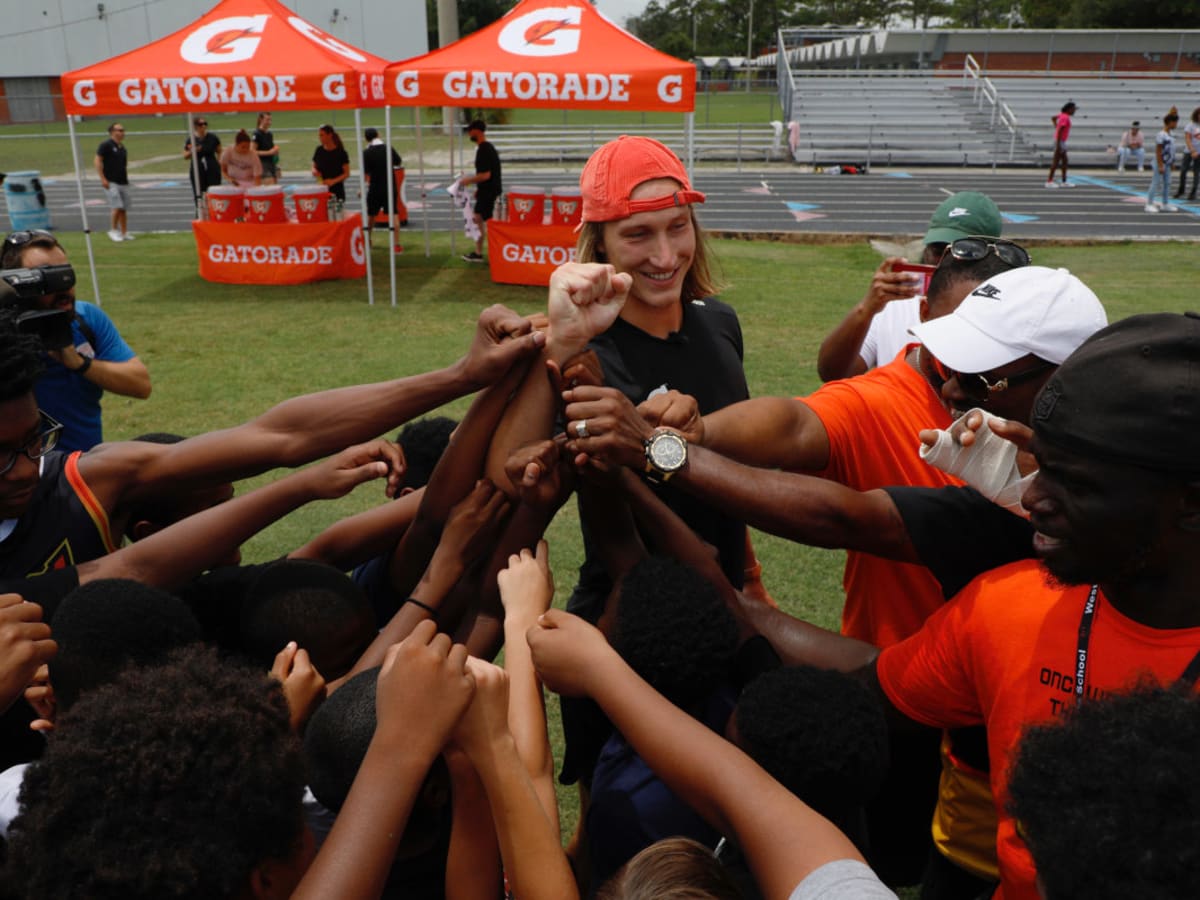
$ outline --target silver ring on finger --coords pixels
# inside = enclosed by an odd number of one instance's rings
[[[588,429],[586,420],[581,420],[575,423],[575,431],[578,438],[588,438],[590,433]]]

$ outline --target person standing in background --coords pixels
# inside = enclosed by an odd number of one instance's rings
[[[1172,131],[1178,121],[1177,109],[1173,107],[1164,117],[1163,130],[1156,136],[1155,155],[1152,180],[1148,191],[1145,212],[1156,213],[1160,211],[1177,212],[1178,207],[1167,202],[1168,193],[1175,152]],[[1161,201],[1154,200],[1156,192],[1161,194]]]
[[[1076,104],[1072,101],[1068,101],[1062,108],[1059,115],[1052,117],[1055,126],[1054,141],[1054,152],[1045,188],[1055,188],[1059,186],[1054,180],[1054,172],[1061,166],[1062,174],[1061,187],[1074,187],[1073,183],[1069,182],[1067,173],[1068,167],[1068,139],[1072,122],[1072,117],[1077,108]]]
[[[115,242],[135,239],[127,230],[127,212],[130,205],[130,195],[127,171],[127,150],[123,143],[125,131],[122,123],[114,122],[108,128],[109,138],[99,145],[93,162],[103,188],[111,211],[111,226],[107,236]]]
[[[469,139],[477,145],[474,175],[461,177],[461,185],[477,184],[474,211],[474,219],[479,228],[479,235],[475,240],[475,250],[462,256],[464,260],[470,262],[483,262],[485,258],[482,251],[485,238],[485,222],[492,218],[496,201],[502,192],[501,163],[497,150],[486,138],[486,123],[480,119],[474,119],[466,128]]]
[[[258,155],[251,148],[251,137],[244,129],[236,134],[234,147],[225,149],[221,156],[221,172],[229,180],[240,187],[246,188],[260,186],[262,179],[262,164]]]
[[[1174,197],[1179,199],[1184,193],[1189,169],[1193,172],[1192,189],[1188,196],[1189,200],[1196,201],[1197,187],[1200,182],[1200,106],[1193,110],[1189,123],[1185,125],[1183,133],[1185,145],[1180,155],[1180,181]]]
[[[194,125],[195,131],[193,137],[186,141],[183,154],[184,159],[191,160],[194,142],[196,150],[195,166],[189,165],[189,176],[193,187],[194,200],[198,203],[201,195],[210,187],[221,184],[222,179],[220,165],[221,143],[219,137],[209,132],[207,120],[202,117],[195,120]]]
[[[322,183],[326,185],[337,200],[344,204],[345,198],[345,190],[344,183],[350,175],[350,159],[341,139],[332,125],[327,124],[321,126],[318,133],[320,144],[314,152],[312,159],[312,172]]]
[[[272,114],[268,112],[263,112],[258,115],[257,124],[252,136],[256,154],[260,159],[262,167],[262,184],[277,184],[280,176],[279,165],[279,149],[271,132]]]

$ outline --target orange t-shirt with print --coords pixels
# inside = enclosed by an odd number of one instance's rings
[[[852,378],[830,382],[806,398],[799,398],[819,416],[829,437],[829,464],[816,474],[860,491],[900,485],[930,488],[963,483],[924,462],[919,455],[919,431],[928,428],[947,429],[952,420],[928,382],[903,359],[911,345],[888,364]],[[897,562],[861,552],[848,551],[843,583],[846,596],[842,619],[842,633],[885,648],[915,633],[928,616],[945,603],[939,583],[924,566]]]
[[[992,788],[999,819],[997,843],[1003,900],[1037,900],[1034,865],[1007,812],[1007,772],[1024,726],[1049,720],[1073,703],[1079,628],[1090,586],[1050,586],[1045,570],[1034,560],[1025,560],[982,574],[926,622],[918,634],[882,652],[877,661],[878,681],[892,704],[909,718],[937,728],[983,724],[987,726]],[[1167,683],[1176,682],[1200,649],[1200,628],[1154,629],[1133,621],[1116,610],[1100,592],[1091,629],[1086,674],[1086,696],[1095,697],[1129,688],[1147,674]]]

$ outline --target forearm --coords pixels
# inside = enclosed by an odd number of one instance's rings
[[[472,757],[486,790],[506,873],[512,893],[523,900],[571,900],[578,897],[577,888],[557,831],[546,816],[528,775],[519,758],[511,735],[506,734],[491,742],[486,750],[473,753]]]
[[[820,420],[807,405],[795,399],[783,397],[762,397],[740,402],[704,416],[703,446],[744,463],[757,466],[815,470],[823,468],[828,462],[828,437]]]
[[[434,755],[415,746],[385,747],[376,738],[371,744],[333,828],[317,856],[292,895],[292,900],[321,900],[336,896],[342,900],[375,900],[381,893],[410,813]]]
[[[242,496],[200,512],[115,552],[79,566],[80,584],[101,578],[126,578],[171,591],[225,559],[245,541],[275,521],[316,497],[311,473],[303,470]]]
[[[289,558],[317,560],[340,570],[348,570],[373,558],[392,551],[413,520],[420,502],[422,489],[354,516],[336,522],[298,549],[288,554]]]
[[[857,550],[903,562],[919,562],[905,526],[891,498],[882,491],[861,492],[821,477],[744,465],[701,447],[689,447],[688,463],[675,477],[672,483],[727,514],[765,532],[813,546]]]
[[[532,361],[496,425],[485,460],[485,476],[508,495],[516,493],[505,472],[505,466],[512,451],[552,435],[559,399],[555,394],[546,367],[546,360],[551,358],[546,350]]]
[[[87,369],[81,376],[106,391],[124,396],[145,399],[150,396],[152,387],[149,373],[144,363],[137,356],[129,360],[118,362],[94,359]]]
[[[862,859],[852,843],[831,824],[780,785],[741,751],[670,703],[646,684],[614,652],[591,693],[618,730],[661,779],[690,806],[725,835],[733,834],[744,852],[764,896],[770,900],[786,898],[803,877],[825,863],[841,859]]]
[[[820,378],[824,381],[853,376],[866,371],[867,366],[860,353],[864,341],[877,310],[871,309],[864,297],[824,339],[819,349],[817,367]]]
[[[231,478],[246,477],[276,466],[297,466],[375,437],[479,387],[468,380],[461,361],[443,369],[386,382],[333,389],[287,400],[244,425],[200,436],[176,447],[176,453],[189,443],[193,458],[203,455],[206,460],[220,460],[210,471],[194,471],[193,476],[223,474]]]
[[[556,832],[559,826],[556,796],[553,781],[554,762],[549,742],[543,687],[535,672],[525,635],[536,623],[538,615],[531,611],[507,611],[504,621],[505,649],[504,667],[509,676],[509,710],[508,721],[518,754],[530,777],[542,808]]]
[[[500,854],[486,792],[473,766],[463,752],[448,750],[445,756],[450,775],[452,796],[451,833],[446,865],[445,900],[497,900],[501,890],[501,865]]]
[[[758,601],[748,599],[738,593],[735,607],[738,617],[750,627],[766,638],[786,666],[807,665],[849,673],[857,671],[870,664],[878,654],[878,647],[819,627]]]

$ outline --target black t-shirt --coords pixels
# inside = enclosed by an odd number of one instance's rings
[[[350,160],[347,151],[342,147],[336,147],[330,150],[318,145],[313,155],[312,160],[321,178],[334,178],[343,174],[345,166],[349,165]]]
[[[600,359],[607,384],[620,390],[637,406],[660,388],[678,390],[695,398],[703,415],[745,399],[750,395],[742,367],[743,343],[740,324],[733,308],[713,298],[683,304],[683,319],[680,330],[663,339],[653,336],[619,318],[605,333],[596,337],[590,345]],[[741,588],[744,578],[745,526],[668,483],[651,489],[704,540],[717,549],[723,571],[735,587]],[[567,740],[560,781],[568,784],[579,778],[589,783],[598,754],[612,727],[593,702],[562,700],[563,725]],[[588,529],[585,516],[581,515],[585,555],[576,587],[568,603],[569,610],[595,622],[613,585]]]
[[[606,384],[619,390],[637,406],[660,389],[674,389],[695,398],[703,415],[749,398],[748,388],[742,367],[743,343],[740,324],[733,308],[718,300],[711,298],[684,304],[681,329],[665,338],[657,338],[618,318],[609,330],[590,342],[602,364]],[[654,487],[655,493],[703,539],[718,550],[723,571],[735,587],[741,587],[744,576],[745,525],[668,483]],[[584,534],[587,557],[581,569],[578,595],[606,596],[611,585],[585,527]]]
[[[185,148],[189,145],[193,145],[196,158],[196,167],[199,171],[201,185],[205,187],[221,184],[222,176],[218,156],[220,149],[220,138],[208,131],[203,138],[194,138],[185,142]],[[193,169],[189,161],[189,174],[193,174]]]
[[[1012,562],[1033,557],[1033,529],[1028,521],[995,504],[971,487],[889,487],[884,489],[895,504],[922,565],[926,566],[940,583],[945,598],[950,599],[979,574]]]
[[[266,151],[275,146],[275,142],[272,131],[266,130],[255,129],[252,138],[256,151]],[[277,154],[270,157],[262,157],[263,163],[275,163],[278,159]]]
[[[489,198],[494,201],[503,192],[502,183],[501,164],[498,152],[493,144],[485,140],[478,144],[475,156],[475,173],[491,172],[491,177],[487,180],[477,184],[477,199]]]
[[[326,179],[339,177],[344,173],[345,167],[349,165],[349,157],[344,147],[336,147],[332,149],[327,149],[322,146],[318,146],[315,151],[312,160],[321,178]],[[345,181],[329,185],[330,192],[340,200],[345,200]]]
[[[109,182],[120,185],[128,185],[127,168],[127,151],[124,145],[110,138],[101,143],[97,150],[97,155],[102,159],[102,169],[105,177]]]
[[[369,183],[368,190],[372,193],[379,193],[386,194],[387,186],[387,179],[389,175],[387,163],[387,148],[382,144],[374,144],[366,148],[363,152],[363,172]],[[401,157],[393,148],[391,151],[392,167],[398,167],[402,165]]]

